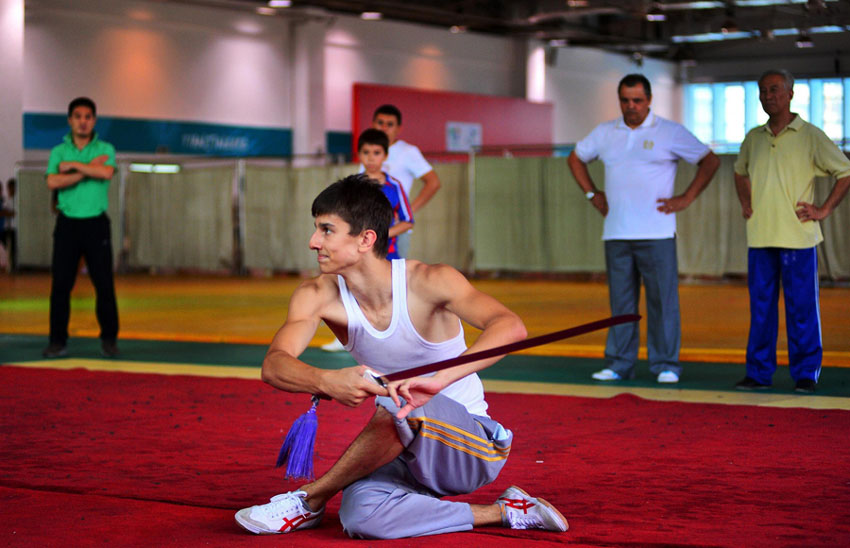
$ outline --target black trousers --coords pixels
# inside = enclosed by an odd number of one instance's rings
[[[10,268],[12,272],[17,271],[17,246],[16,229],[4,229],[0,235],[0,239],[8,252]]]
[[[113,342],[117,339],[118,329],[118,313],[114,288],[111,238],[109,218],[105,213],[97,217],[84,219],[69,218],[59,213],[53,234],[52,281],[50,304],[50,343],[66,344],[68,337],[68,326],[70,315],[70,298],[76,279],[80,258],[84,256],[88,271],[96,292],[96,316],[101,329],[100,338],[105,341]]]

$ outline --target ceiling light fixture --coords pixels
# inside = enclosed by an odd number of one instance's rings
[[[740,30],[735,19],[735,11],[730,2],[727,6],[725,10],[725,17],[721,27],[721,32],[724,34],[736,33]]]
[[[647,12],[645,16],[646,20],[652,22],[661,22],[666,20],[666,16],[658,4],[654,4]]]
[[[181,169],[179,164],[161,164],[139,163],[130,163],[130,172],[141,173],[172,174],[179,173]]]
[[[383,16],[381,12],[368,11],[366,12],[362,12],[360,16],[361,19],[366,20],[374,21],[375,20],[381,20]]]
[[[807,31],[801,31],[796,41],[796,48],[810,48],[814,47],[814,43],[811,38]]]
[[[632,53],[632,58],[635,63],[638,67],[643,67],[644,57],[643,53],[639,51],[636,51]]]
[[[268,6],[272,8],[289,8],[292,4],[292,0],[269,0]]]

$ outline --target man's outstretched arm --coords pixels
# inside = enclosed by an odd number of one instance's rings
[[[314,367],[297,358],[307,347],[322,320],[321,315],[323,303],[326,299],[320,286],[314,279],[302,284],[292,295],[286,321],[276,334],[268,350],[262,365],[262,380],[267,383],[283,391],[324,395],[348,406],[357,406],[370,396],[387,394],[386,390],[363,376],[367,368],[363,365],[336,370],[326,370]]]

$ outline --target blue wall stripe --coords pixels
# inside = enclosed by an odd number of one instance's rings
[[[264,128],[162,120],[152,120],[101,116],[97,120],[96,130],[103,139],[113,144],[119,152],[156,153],[222,156],[290,156],[292,152],[292,130],[288,128]],[[24,135],[24,149],[49,149],[59,143],[68,131],[67,117],[63,114],[35,113],[25,113],[23,117]]]
[[[347,160],[351,162],[352,140],[352,132],[334,131],[328,131],[326,134],[326,149],[329,154],[335,155],[344,154]]]

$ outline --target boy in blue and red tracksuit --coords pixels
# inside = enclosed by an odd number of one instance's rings
[[[386,134],[379,130],[370,128],[361,133],[358,139],[358,157],[364,167],[365,173],[369,178],[382,184],[382,189],[393,209],[394,221],[389,230],[389,250],[386,258],[390,260],[399,258],[397,246],[397,236],[407,231],[413,227],[414,221],[408,198],[401,185],[402,184],[381,169],[388,156],[389,140]]]

